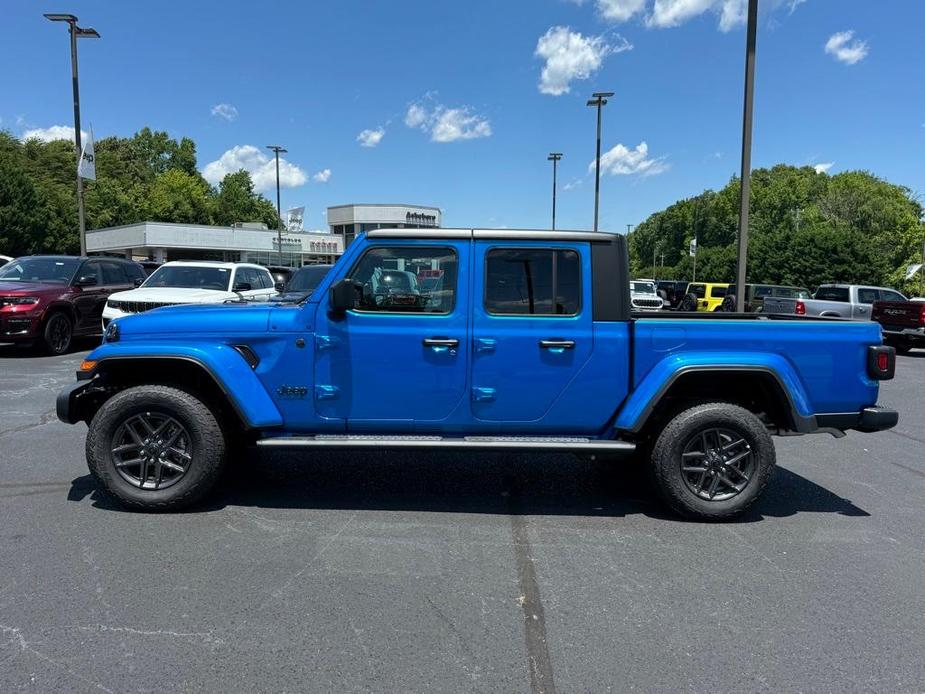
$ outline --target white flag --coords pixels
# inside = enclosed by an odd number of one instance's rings
[[[93,142],[92,127],[88,134],[87,140],[84,144],[77,170],[78,175],[82,178],[96,180],[94,144]]]
[[[694,256],[696,256],[697,248],[697,241],[696,237],[690,242],[689,251],[689,255],[693,257]]]
[[[907,266],[907,271],[905,277],[906,280],[910,279],[924,266],[920,263],[915,264]]]
[[[286,225],[287,231],[294,232],[302,231],[305,208],[305,206],[295,208],[289,209],[287,212],[287,218]]]

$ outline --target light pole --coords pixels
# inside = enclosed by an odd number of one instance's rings
[[[61,14],[47,13],[43,15],[49,20],[57,22],[64,22],[69,25],[71,56],[73,100],[74,109],[75,137],[78,165],[80,160],[82,149],[80,118],[77,45],[77,38],[100,38],[99,32],[92,28],[82,28],[77,25],[78,18],[70,14]],[[86,254],[86,242],[85,219],[82,178],[77,173],[77,191],[80,253],[82,257]]]
[[[749,0],[748,7],[744,96],[740,191],[740,209],[736,288],[736,310],[743,310],[745,303],[745,294],[749,209],[750,168],[752,133],[755,61],[756,45],[758,0]]]
[[[562,153],[557,152],[553,152],[548,155],[547,160],[553,162],[552,206],[552,230],[556,230],[556,202],[557,180],[557,163],[562,157]]]
[[[278,236],[278,261],[281,267],[283,263],[282,258],[282,220],[281,213],[280,190],[279,165],[279,157],[280,153],[287,153],[287,150],[280,146],[276,145],[266,146],[275,153],[276,179],[277,208],[278,218],[277,222]]]
[[[594,219],[593,230],[598,232],[599,206],[600,174],[601,129],[602,123],[601,111],[603,106],[607,104],[607,97],[611,97],[615,94],[611,92],[600,92],[592,94],[593,99],[587,101],[587,106],[595,106],[597,109],[597,127],[596,148],[595,171],[595,190]]]

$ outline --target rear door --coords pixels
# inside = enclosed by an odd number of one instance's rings
[[[75,281],[80,287],[80,291],[75,297],[74,301],[76,317],[75,331],[79,333],[96,332],[101,331],[102,311],[109,293],[105,287],[101,261],[96,259],[85,261],[75,276]]]
[[[852,317],[856,319],[870,319],[872,304],[880,298],[880,293],[878,288],[870,287],[856,287],[856,301],[852,306],[853,313]]]
[[[473,274],[474,285],[471,407],[473,418],[483,423],[506,422],[542,424],[544,417],[593,352],[593,331],[590,296],[590,254],[588,244],[509,241],[500,239],[476,241]]]

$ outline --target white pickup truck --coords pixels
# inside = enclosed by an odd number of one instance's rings
[[[781,298],[769,297],[764,299],[762,312],[766,313],[848,318],[855,320],[870,320],[872,305],[875,301],[907,301],[906,297],[893,289],[849,284],[826,284],[819,287],[810,299]]]

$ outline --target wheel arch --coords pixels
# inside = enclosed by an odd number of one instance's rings
[[[130,387],[150,385],[169,385],[201,397],[226,423],[249,429],[277,426],[282,424],[282,418],[277,408],[249,366],[236,354],[232,357],[239,362],[213,364],[191,355],[135,355],[100,356],[93,370],[91,380],[71,393],[68,410],[70,421],[89,421],[102,404],[116,393]]]
[[[807,410],[805,394],[795,374],[790,369],[784,376],[773,366],[760,364],[721,365],[715,364],[689,364],[675,369],[662,378],[653,375],[643,381],[636,393],[647,400],[628,401],[617,419],[616,426],[633,434],[642,434],[655,428],[666,420],[681,407],[696,401],[720,401],[738,405],[756,414],[762,414],[768,426],[782,432],[808,433],[817,429],[814,415],[803,413]]]

